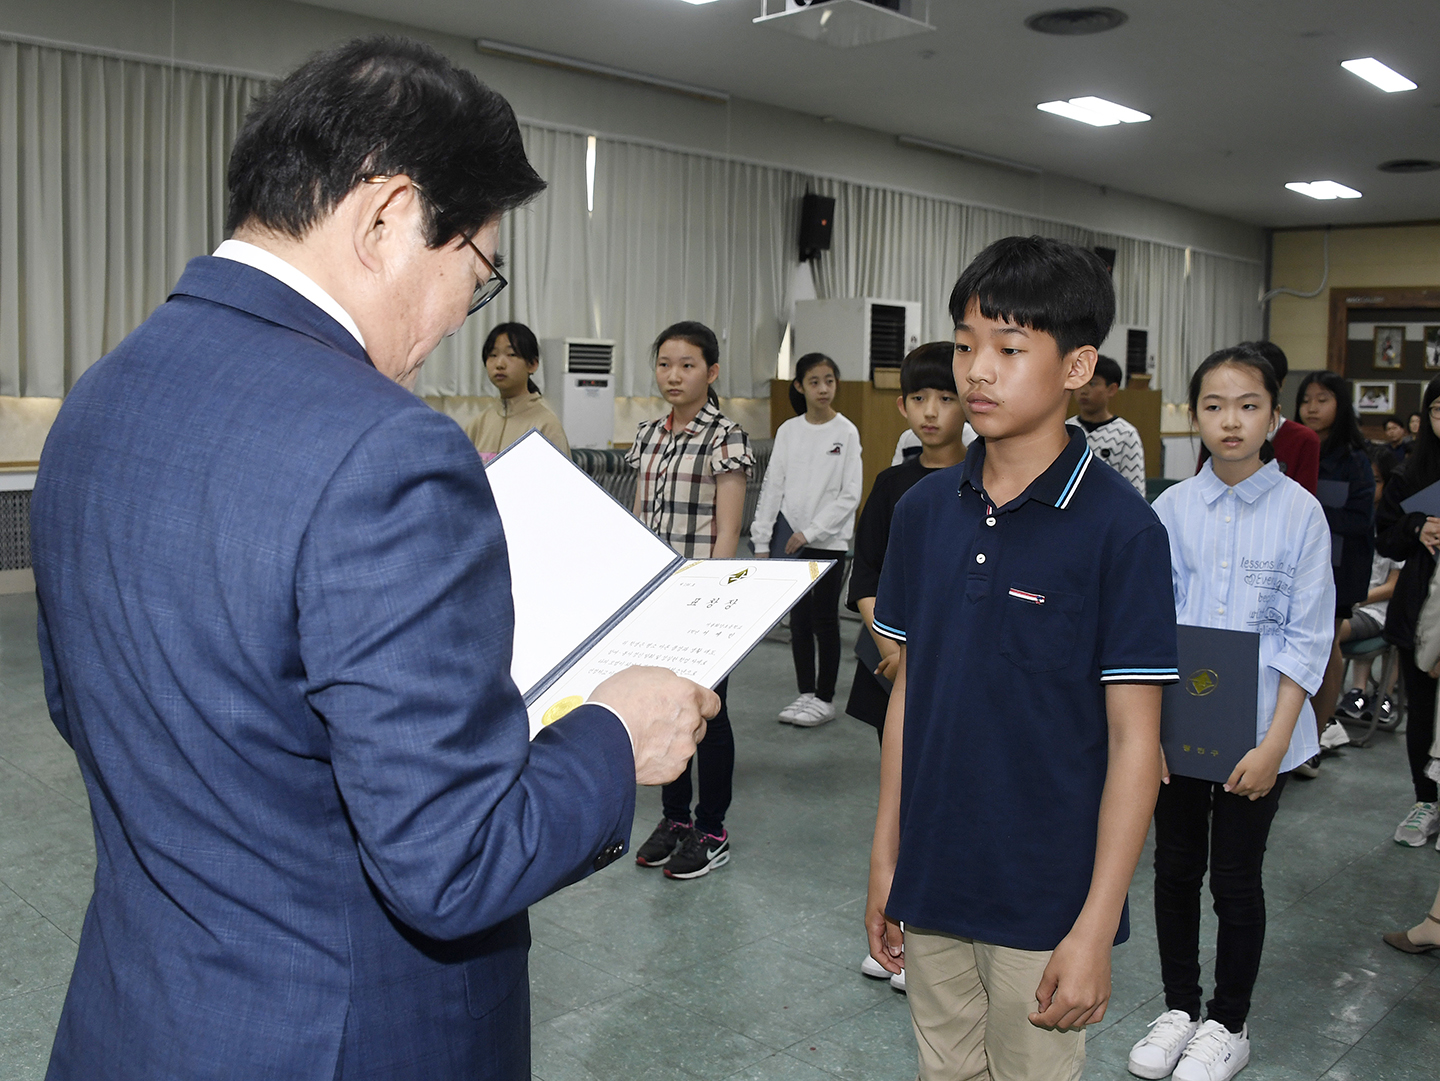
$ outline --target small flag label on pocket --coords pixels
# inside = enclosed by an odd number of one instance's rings
[[[1036,605],[1043,605],[1045,602],[1045,596],[1021,590],[1017,588],[1012,588],[1008,591],[1010,596]]]

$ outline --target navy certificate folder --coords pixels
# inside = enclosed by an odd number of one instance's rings
[[[1256,733],[1260,637],[1259,633],[1177,625],[1177,637],[1180,683],[1164,687],[1162,702],[1161,740],[1170,773],[1221,783],[1227,781],[1240,759],[1256,746]]]
[[[1440,517],[1440,482],[1436,482],[1409,497],[1401,503],[1402,509],[1408,513],[1415,513],[1420,512],[1433,517]]]

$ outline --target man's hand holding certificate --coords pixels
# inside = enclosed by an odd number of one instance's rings
[[[656,674],[644,678],[694,687],[696,695],[720,683],[814,583],[830,564],[803,560],[683,560],[543,438],[531,432],[486,467],[507,537],[515,614],[515,647],[511,671],[528,707],[532,736],[588,700],[614,708],[631,729],[639,761],[642,740],[632,719],[651,708],[671,708],[657,699],[646,706],[634,665]],[[636,680],[637,700],[632,706],[615,699],[629,679]],[[718,709],[718,699],[707,690],[695,705],[709,717]],[[693,751],[693,742],[673,771],[659,780],[672,780]]]

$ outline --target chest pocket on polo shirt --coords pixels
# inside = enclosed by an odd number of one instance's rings
[[[1003,616],[1000,631],[1000,649],[1003,656],[1025,672],[1052,671],[1066,667],[1075,655],[1084,601],[1083,596],[1014,583],[1003,598]]]

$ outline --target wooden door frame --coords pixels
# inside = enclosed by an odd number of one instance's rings
[[[1343,376],[1348,332],[1348,312],[1352,309],[1420,309],[1433,308],[1440,312],[1440,286],[1414,287],[1371,287],[1353,286],[1329,288],[1329,318],[1327,336],[1327,368]]]

